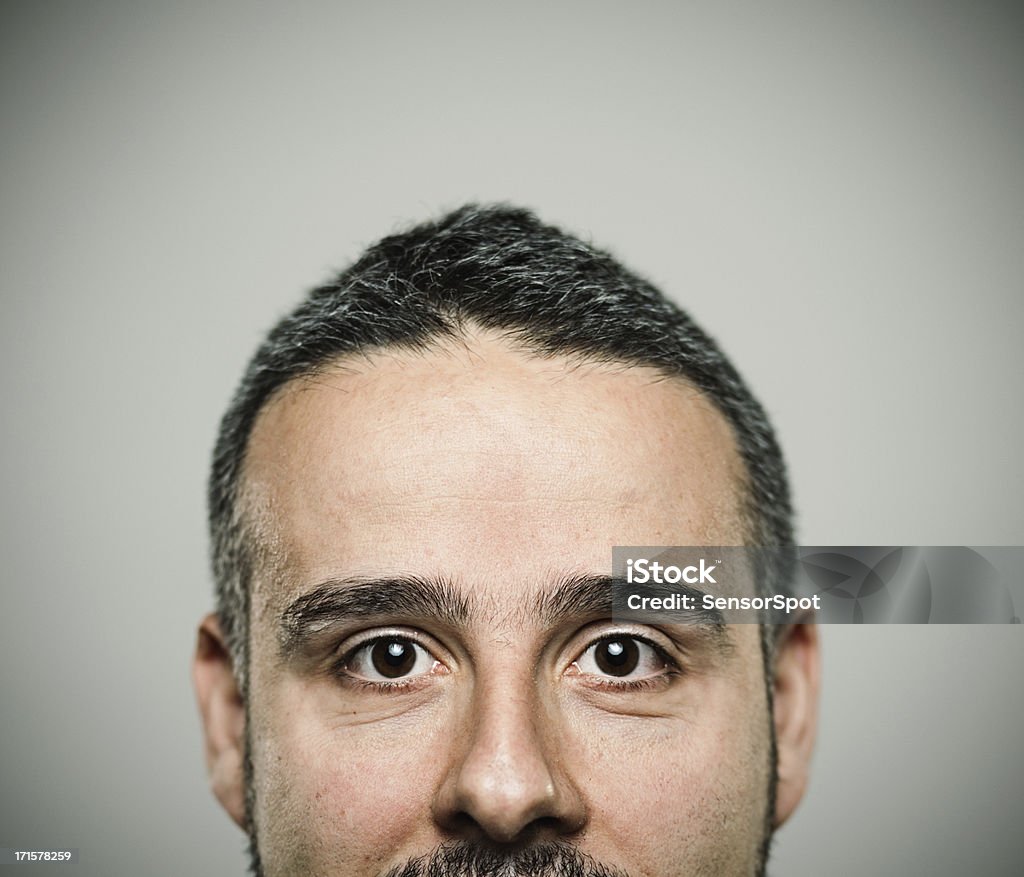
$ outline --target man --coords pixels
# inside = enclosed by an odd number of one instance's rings
[[[232,818],[249,833],[254,874],[360,877],[439,875],[749,875],[763,873],[771,834],[794,810],[803,792],[815,729],[817,641],[813,626],[669,625],[612,620],[607,579],[614,545],[789,545],[793,539],[782,458],[762,410],[712,342],[661,294],[602,253],[518,209],[469,207],[380,242],[277,326],[257,353],[221,426],[210,483],[210,516],[219,609],[201,622],[194,672],[213,790]]]

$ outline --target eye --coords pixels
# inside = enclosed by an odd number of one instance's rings
[[[440,664],[425,648],[409,639],[395,636],[374,639],[364,643],[349,653],[344,662],[344,669],[351,675],[366,681],[375,682],[386,682],[426,675]]]
[[[635,680],[662,675],[669,665],[658,649],[637,637],[626,635],[604,637],[588,647],[573,665],[581,674]]]

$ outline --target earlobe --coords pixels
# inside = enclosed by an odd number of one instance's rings
[[[200,622],[192,673],[204,734],[207,769],[214,794],[235,822],[245,828],[245,782],[243,765],[245,725],[245,706],[234,675],[232,662],[217,616],[211,613]]]
[[[778,783],[774,824],[776,828],[786,821],[795,810],[805,791],[817,728],[817,708],[820,680],[820,651],[817,625],[812,622],[793,625],[781,633],[774,664],[774,718],[778,756],[777,769]]]

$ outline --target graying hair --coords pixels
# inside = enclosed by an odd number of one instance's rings
[[[271,397],[289,382],[317,371],[340,358],[362,352],[397,348],[425,350],[443,339],[459,338],[470,324],[503,333],[510,341],[541,356],[570,355],[591,361],[651,367],[689,382],[709,398],[731,425],[746,474],[741,500],[746,533],[752,545],[792,546],[793,534],[789,489],[782,455],[766,414],[714,342],[654,286],[626,269],[607,253],[538,220],[528,211],[508,206],[468,206],[379,241],[330,282],[315,289],[273,328],[253,357],[222,420],[213,456],[208,493],[212,562],[219,618],[243,694],[247,691],[250,585],[260,562],[258,545],[241,498],[245,453],[256,417]],[[789,572],[781,566],[764,571],[765,588],[781,590]],[[771,650],[765,637],[766,661]]]

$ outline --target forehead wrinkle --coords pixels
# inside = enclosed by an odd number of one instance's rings
[[[468,618],[475,624],[494,627],[507,632],[535,628],[543,629],[553,627],[568,619],[598,616],[611,617],[613,602],[609,583],[611,579],[603,575],[576,573],[549,576],[550,585],[539,585],[516,595],[500,582],[492,589],[471,591],[468,604],[469,610]],[[509,605],[501,597],[510,593],[514,601]]]
[[[528,604],[521,594],[515,594],[505,583],[498,583],[494,589],[474,589],[470,617],[473,625],[481,629],[493,629],[505,634],[521,632],[535,625],[530,613]],[[511,596],[513,600],[502,599],[503,596]]]
[[[481,338],[440,339],[428,348],[386,348],[342,356],[286,383],[264,405],[250,435],[250,445],[261,431],[260,444],[272,443],[286,450],[282,462],[296,453],[297,433],[307,431],[319,405],[303,411],[301,401],[315,391],[333,389],[342,397],[360,392],[360,386],[343,383],[345,378],[374,381],[378,372],[386,377],[387,362],[404,368],[416,368],[434,356],[441,356],[445,374],[450,376],[453,359],[465,369],[487,370],[490,364],[488,342],[500,345],[498,370],[508,367],[508,357],[519,358],[516,373],[527,373],[537,380],[559,383],[582,371],[606,377],[622,374],[643,384],[668,386],[699,413],[681,415],[686,419],[694,418],[707,438],[701,452],[712,466],[716,457],[727,480],[721,495],[714,491],[702,500],[702,517],[688,522],[691,541],[727,545],[738,535],[741,542],[747,535],[745,503],[749,480],[730,425],[711,400],[685,378],[649,367],[620,362],[603,362],[567,353],[552,355],[520,348],[512,339],[482,332]],[[272,493],[286,470],[266,469],[266,457],[259,462],[258,476],[251,465],[243,465],[240,481],[239,514],[248,520],[254,581],[279,579],[287,563],[288,521],[274,505]],[[660,450],[663,460],[691,453],[685,435],[665,431]],[[526,621],[526,609],[494,606],[491,621],[518,626]],[[384,399],[382,389],[363,384],[361,389]],[[294,405],[300,420],[295,420],[284,413]],[[261,483],[258,490],[252,491],[254,474]],[[610,497],[607,505],[617,505],[622,501]],[[332,372],[343,381],[331,381]],[[659,465],[655,456],[650,469]],[[562,495],[562,503],[572,499]]]

